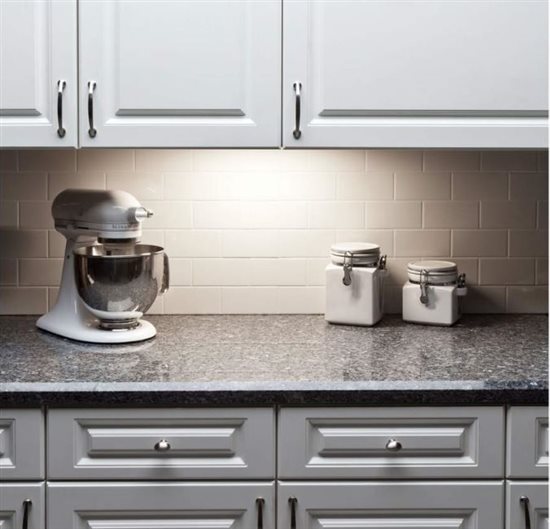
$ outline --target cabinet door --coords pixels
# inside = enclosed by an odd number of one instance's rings
[[[263,529],[275,529],[274,483],[238,482],[224,484],[202,482],[186,484],[176,482],[168,483],[119,482],[115,483],[102,482],[92,483],[59,483],[48,483],[48,527],[58,529],[143,529],[147,528],[180,529]]]
[[[8,480],[36,480],[44,478],[44,420],[41,410],[25,409],[0,409],[0,482]],[[4,528],[0,524],[0,529]]]
[[[545,0],[473,1],[453,0],[362,0],[285,0],[284,17],[283,144],[290,147],[545,147],[547,143],[547,4]],[[295,83],[301,83],[300,137],[294,136],[296,111]]]
[[[506,502],[507,506],[506,529],[549,529],[550,523],[548,509],[548,482],[527,481],[523,482],[515,481],[507,482],[507,498]]]
[[[310,482],[280,482],[278,489],[278,520],[280,529],[296,528],[303,529],[441,529],[501,529],[503,525],[503,483],[499,481],[466,482],[404,482],[398,483],[376,482]],[[290,524],[294,516],[296,523]]]
[[[44,491],[45,487],[43,483],[14,483],[8,484],[0,482],[0,528],[5,529],[19,529],[25,527],[23,523],[26,516],[28,529],[44,529],[45,518],[44,503]]]
[[[507,476],[514,478],[548,478],[549,444],[549,432],[548,409],[544,407],[527,406],[523,407],[513,407],[508,411],[507,432]]]
[[[111,0],[81,0],[79,9],[80,35],[81,146],[126,147],[221,147],[275,147],[280,143],[281,0],[177,0],[126,2]],[[96,82],[93,96],[89,95],[88,82]],[[93,127],[97,132],[91,132],[89,114],[93,112]]]
[[[0,0],[0,147],[68,147],[77,145],[77,4],[76,0]]]

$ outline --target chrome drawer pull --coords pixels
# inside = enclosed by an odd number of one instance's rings
[[[32,501],[29,499],[25,499],[23,502],[23,516],[22,529],[28,529],[28,525],[29,511],[32,504]]]
[[[257,524],[257,529],[263,529],[263,512],[265,503],[265,499],[261,497],[256,498],[257,511],[258,515]]]
[[[297,529],[296,516],[296,514],[297,498],[293,497],[290,497],[289,500],[288,499],[291,510],[290,529]]]
[[[63,126],[63,92],[66,86],[66,80],[59,80],[57,84],[58,89],[57,104],[57,110],[58,126],[57,133],[60,138],[63,138],[67,132]]]
[[[520,503],[522,506],[524,511],[525,523],[525,529],[531,529],[531,525],[529,509],[529,498],[526,496],[521,496],[520,499]]]
[[[163,439],[162,439],[153,446],[156,451],[163,452],[169,451],[171,449],[171,445],[170,444],[167,440]]]
[[[300,124],[301,114],[301,92],[302,84],[298,81],[293,84],[293,86],[295,93],[295,128],[293,132],[293,136],[297,141],[301,136]]]
[[[397,452],[401,450],[402,448],[402,444],[398,441],[395,439],[389,439],[385,446],[386,450],[393,452]]]
[[[93,113],[94,115],[93,102],[93,96],[96,86],[96,81],[88,81],[88,110],[89,128],[88,133],[91,138],[95,138],[97,133],[96,129],[94,127],[94,118]]]

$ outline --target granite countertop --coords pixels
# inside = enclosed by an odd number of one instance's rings
[[[277,315],[223,316],[151,316],[147,318],[158,328],[158,336],[150,341],[128,345],[98,345],[73,342],[36,330],[33,317],[0,316],[0,405],[141,405],[189,406],[206,405],[344,405],[547,404],[547,382],[548,320],[546,316],[524,315],[466,315],[458,325],[448,328],[406,324],[399,317],[389,316],[374,328],[365,328],[328,325],[320,315]]]

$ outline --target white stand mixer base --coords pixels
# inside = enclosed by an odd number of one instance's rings
[[[86,322],[79,318],[75,318],[69,322],[66,313],[61,321],[56,313],[52,311],[46,314],[39,319],[36,324],[38,328],[60,336],[74,340],[92,343],[128,343],[146,340],[156,336],[156,329],[151,323],[145,320],[140,320],[138,327],[126,330],[106,330],[98,328],[97,320],[89,318]]]

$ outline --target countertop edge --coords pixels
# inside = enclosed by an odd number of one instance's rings
[[[293,383],[284,388],[277,388],[267,383],[264,388],[259,384],[238,384],[239,390],[231,383],[222,388],[207,388],[194,385],[184,387],[180,384],[143,384],[143,388],[131,384],[50,384],[0,384],[0,407],[96,407],[107,406],[134,407],[224,407],[309,406],[457,406],[548,405],[548,388],[542,383],[537,387],[526,387],[522,385],[506,387],[482,387],[479,382],[461,387],[458,383],[449,383],[444,387],[432,382],[427,382],[425,387],[412,388],[409,384],[387,382],[383,383],[361,384],[351,383],[349,387],[325,388],[310,383],[300,387],[299,383]]]

